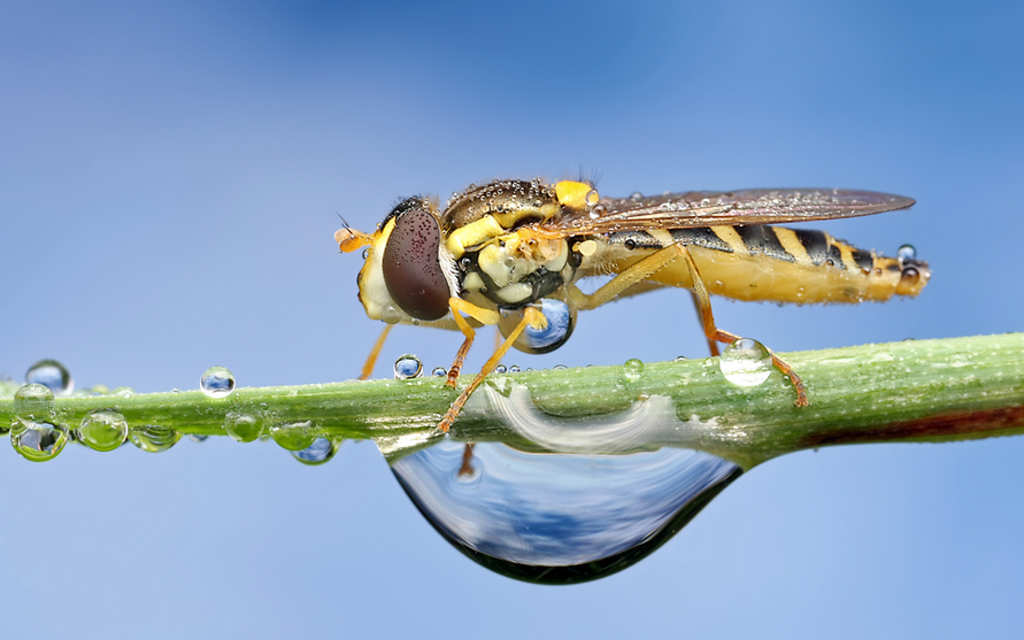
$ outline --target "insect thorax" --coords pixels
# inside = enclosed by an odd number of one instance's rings
[[[501,308],[516,309],[548,296],[572,281],[583,256],[571,249],[568,241],[564,238],[552,239],[533,237],[526,229],[520,232],[507,234],[495,239],[474,251],[467,251],[459,261],[460,284],[464,295],[479,294]]]

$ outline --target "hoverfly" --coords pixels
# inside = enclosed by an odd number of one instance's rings
[[[434,200],[417,196],[399,202],[371,235],[345,227],[334,234],[342,253],[364,248],[365,263],[358,276],[359,297],[369,317],[388,324],[371,352],[361,377],[368,378],[391,325],[407,323],[461,330],[465,338],[448,372],[446,384],[454,388],[478,326],[497,325],[505,338],[479,373],[452,404],[438,426],[446,433],[470,396],[511,347],[539,352],[519,339],[525,330],[541,331],[549,321],[541,309],[545,301],[558,301],[574,313],[667,285],[691,289],[712,354],[718,355],[717,343],[731,343],[740,337],[716,327],[710,303],[711,294],[742,300],[806,303],[885,301],[894,295],[917,296],[931,276],[927,263],[905,254],[892,259],[856,248],[821,231],[797,230],[767,224],[854,217],[911,207],[913,199],[875,192],[831,189],[761,189],[720,192],[669,193],[651,197],[604,198],[587,182],[505,180],[474,186],[452,196],[442,211]],[[807,391],[796,371],[772,352],[772,363],[792,381],[798,406],[808,405]],[[593,293],[583,293],[576,283],[584,277],[613,276]],[[559,340],[540,351],[554,350],[570,336],[571,325]]]

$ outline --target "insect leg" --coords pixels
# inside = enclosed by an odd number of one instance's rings
[[[364,364],[358,380],[366,380],[370,378],[375,365],[386,339],[394,325],[386,324],[373,347]]]
[[[546,326],[547,320],[539,310],[533,307],[526,307],[523,318],[492,356],[487,360],[482,369],[452,404],[438,426],[441,431],[447,433],[463,407],[475,390],[497,365],[515,341],[528,326],[541,329]],[[493,312],[496,316],[498,312]]]
[[[703,325],[703,317],[700,300],[695,292],[692,290],[690,291],[695,310],[697,314]],[[717,341],[712,338],[707,338],[709,349],[712,357],[716,357],[720,356],[720,352]]]
[[[709,341],[716,341],[728,344],[738,340],[739,336],[717,328],[713,316],[710,301],[710,296],[690,252],[682,245],[676,245],[679,249],[681,254],[687,264],[692,282],[692,288],[701,318],[705,334]],[[769,349],[774,366],[790,378],[792,384],[797,394],[795,406],[808,406],[809,402],[804,384],[789,364],[784,361]]]
[[[459,298],[451,297],[449,301],[455,323],[465,336],[465,340],[458,350],[456,357],[448,372],[446,386],[454,388],[469,350],[475,338],[475,331],[461,314],[465,313],[483,324],[496,325],[500,318],[499,312],[480,307]]]

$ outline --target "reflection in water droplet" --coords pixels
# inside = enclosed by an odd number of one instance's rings
[[[567,341],[571,335],[576,321],[576,311],[560,300],[544,298],[530,306],[538,308],[547,320],[547,326],[541,330],[528,326],[512,345],[525,353],[542,354],[555,350]],[[502,309],[498,327],[502,334],[506,337],[516,328],[523,318],[524,309],[508,310]]]
[[[194,442],[199,443],[205,442],[209,436],[205,434],[188,434],[188,438]]]
[[[238,442],[247,443],[257,440],[262,434],[264,425],[262,420],[255,416],[246,414],[234,413],[229,413],[225,418],[224,427],[229,436]]]
[[[68,440],[66,429],[61,426],[50,422],[34,420],[16,415],[11,425],[10,436],[12,445],[16,451],[29,461],[40,462],[51,460],[62,451]]]
[[[120,412],[110,409],[98,409],[92,411],[85,416],[75,434],[77,440],[95,451],[108,452],[118,448],[124,443],[128,432],[128,425],[124,417]]]
[[[323,437],[318,437],[310,445],[303,449],[291,452],[294,458],[300,462],[307,465],[314,466],[322,464],[330,460],[336,454],[336,448],[332,442],[328,439]]]
[[[37,362],[28,369],[25,375],[25,383],[30,384],[40,384],[49,388],[55,395],[66,395],[72,393],[74,386],[74,381],[65,366],[57,360],[45,359]]]
[[[635,192],[634,192],[629,195],[629,199],[635,201],[643,199],[644,196],[643,196],[642,192],[637,191]]]
[[[394,377],[398,379],[412,379],[420,376],[424,366],[417,356],[410,354],[406,354],[399,357],[394,364]]]
[[[447,370],[443,367],[438,366],[432,370],[431,375],[435,377],[447,377]]]
[[[520,580],[552,584],[576,583],[603,577],[634,564],[668,540],[742,471],[734,464],[702,452],[672,448],[622,455],[527,453],[499,443],[476,443],[472,452],[474,472],[461,481],[458,471],[464,467],[464,446],[448,439],[394,461],[391,469],[406,492],[428,520],[455,547],[474,560],[495,571]]]
[[[898,248],[896,256],[900,259],[903,260],[912,260],[916,259],[916,249],[913,245],[909,244],[904,244]]]
[[[318,436],[315,425],[310,421],[280,424],[272,426],[269,431],[271,438],[281,447],[290,451],[300,451],[311,446]]]
[[[128,437],[132,444],[146,452],[155,453],[166,451],[175,445],[180,438],[180,434],[175,430],[165,427],[154,425],[146,425],[130,428]]]
[[[502,364],[497,364],[494,369],[494,373],[500,374],[504,374],[508,372],[506,365]]]
[[[223,398],[228,396],[234,391],[236,384],[235,378],[228,368],[220,366],[213,366],[206,370],[201,377],[200,384],[200,389],[208,396],[212,398]]]
[[[757,386],[763,383],[770,375],[772,368],[772,363],[770,354],[766,347],[756,340],[745,338],[740,338],[726,347],[719,359],[719,364],[721,371],[727,380],[739,386]]]

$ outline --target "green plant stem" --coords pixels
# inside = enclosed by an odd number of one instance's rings
[[[671,397],[678,419],[696,424],[695,446],[749,467],[787,452],[838,444],[878,442],[940,442],[1024,433],[1024,333],[949,339],[914,341],[782,354],[805,381],[812,405],[801,408],[793,406],[794,392],[787,379],[776,370],[758,387],[739,387],[724,379],[716,359],[646,363],[639,374],[620,365],[516,373],[498,377],[526,386],[539,410],[562,417],[587,417],[625,411],[635,402],[655,395]],[[239,388],[227,398],[213,399],[199,392],[57,397],[52,417],[73,429],[90,410],[116,408],[133,425],[157,424],[191,434],[224,435],[224,419],[231,412],[257,415],[269,425],[312,421],[323,435],[337,439],[406,439],[413,444],[429,438],[457,391],[445,388],[441,379],[355,381],[287,387]],[[453,435],[468,440],[509,439],[509,435],[480,411],[468,411],[456,422]],[[13,398],[0,398],[0,424],[9,424],[17,410]]]

